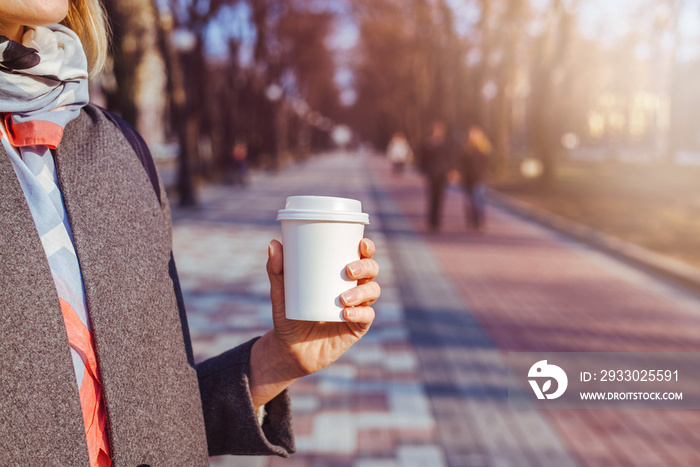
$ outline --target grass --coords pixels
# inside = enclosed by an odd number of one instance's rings
[[[498,182],[494,182],[490,185],[503,193],[601,231],[643,246],[653,251],[676,258],[700,268],[700,167],[676,167],[624,164],[563,162],[558,168],[556,178],[551,186],[545,187],[535,181],[512,175]]]

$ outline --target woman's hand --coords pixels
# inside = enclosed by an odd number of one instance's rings
[[[336,360],[369,330],[375,315],[371,306],[380,296],[380,286],[374,281],[379,271],[378,264],[372,259],[375,252],[375,245],[368,239],[363,239],[359,245],[361,259],[347,265],[346,272],[349,278],[358,281],[358,286],[343,293],[340,298],[345,306],[343,313],[348,322],[317,322],[288,320],[285,316],[284,286],[282,246],[276,239],[270,243],[267,270],[270,282],[274,328],[255,343],[251,352],[251,390],[256,408],[263,405],[273,398],[295,380],[323,368]]]

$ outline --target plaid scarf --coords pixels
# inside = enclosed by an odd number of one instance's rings
[[[57,24],[45,27],[26,27],[22,37],[22,44],[0,35],[0,113],[4,114],[4,120],[10,142],[16,147],[43,145],[55,150],[60,142],[66,124],[78,116],[81,108],[88,103],[87,59],[77,35],[66,27]]]

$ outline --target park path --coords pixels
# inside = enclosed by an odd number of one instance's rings
[[[700,465],[700,416],[694,411],[565,410],[510,410],[506,400],[506,359],[508,351],[700,351],[700,300],[585,246],[492,206],[485,233],[472,233],[465,227],[462,195],[455,189],[448,190],[441,233],[427,233],[424,227],[424,189],[422,177],[410,170],[396,178],[382,157],[355,153],[337,153],[309,159],[305,164],[288,167],[275,174],[255,174],[248,189],[211,185],[201,191],[201,208],[196,211],[174,210],[175,254],[183,286],[197,359],[215,355],[265,331],[271,325],[265,264],[267,243],[280,236],[276,213],[288,195],[307,194],[342,196],[360,199],[371,221],[366,234],[377,243],[382,297],[375,307],[378,317],[370,333],[336,364],[295,384],[291,391],[298,451],[291,459],[234,457],[213,459],[212,465],[248,467],[307,466],[389,467],[554,466],[683,466]]]

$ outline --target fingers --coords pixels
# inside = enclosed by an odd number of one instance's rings
[[[350,322],[368,325],[372,323],[375,317],[374,309],[368,306],[363,307],[353,307],[344,309],[344,317]]]
[[[283,253],[281,243],[276,240],[272,240],[268,248],[268,252],[267,271],[270,283],[270,295],[273,313],[273,316],[283,316],[285,307],[284,286],[283,263]]]
[[[351,280],[364,280],[362,279],[372,280],[377,277],[379,270],[379,265],[374,259],[360,259],[362,260],[355,261],[349,264],[346,268],[346,275]]]
[[[376,250],[374,243],[370,239],[365,238],[360,241],[360,254],[361,258],[372,258]]]
[[[371,306],[379,297],[381,293],[380,285],[373,281],[377,276],[379,272],[379,266],[377,262],[372,259],[376,250],[374,243],[365,237],[360,243],[360,260],[352,262],[347,266],[346,271],[348,277],[353,280],[358,280],[359,285],[341,294],[341,300],[345,307],[343,312],[346,320],[350,322],[364,325],[363,334],[367,330],[375,318],[375,314],[374,310]]]
[[[344,306],[349,307],[365,305],[372,305],[379,297],[381,293],[380,286],[375,282],[368,282],[353,288],[341,294],[341,300]]]
[[[269,245],[268,250],[267,272],[269,276],[277,275],[281,275],[283,271],[283,261],[282,244],[276,240],[272,240]]]

